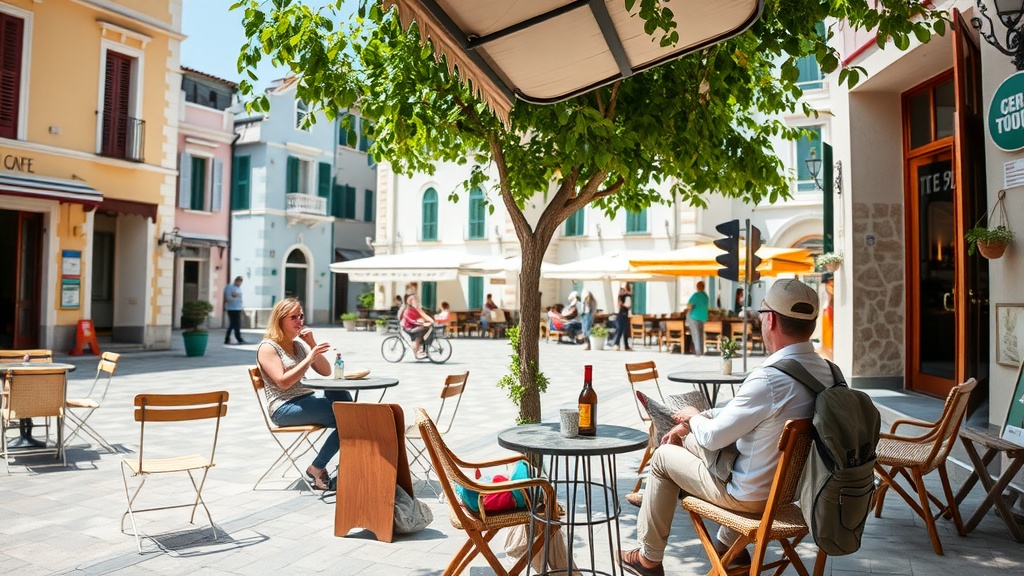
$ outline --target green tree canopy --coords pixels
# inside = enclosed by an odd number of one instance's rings
[[[760,21],[737,37],[564,102],[543,106],[515,102],[507,125],[500,121],[444,61],[435,57],[429,42],[422,42],[415,24],[407,31],[392,10],[385,12],[378,1],[359,0],[356,16],[339,0],[317,10],[293,0],[241,0],[233,8],[243,9],[247,43],[242,49],[237,66],[250,77],[239,86],[256,110],[268,109],[267,97],[253,93],[254,67],[265,56],[300,76],[296,96],[333,118],[353,105],[373,121],[371,154],[390,162],[398,173],[433,173],[435,164],[444,160],[469,165],[465,185],[450,192],[450,199],[487,179],[487,168],[497,172],[499,196],[514,224],[523,254],[519,381],[522,386],[520,421],[539,421],[540,402],[536,379],[538,337],[534,325],[541,312],[538,294],[541,258],[562,221],[589,203],[611,214],[622,208],[637,211],[654,203],[682,202],[703,207],[717,194],[754,204],[779,200],[788,196],[788,177],[770,142],[775,138],[796,139],[802,134],[778,118],[800,107],[797,60],[812,54],[825,74],[838,71],[840,81],[853,86],[865,73],[859,68],[839,69],[839,55],[828,43],[834,26],[819,34],[818,23],[844,21],[851,26],[876,30],[880,47],[890,41],[901,50],[909,47],[911,35],[923,41],[944,30],[948,17],[913,0],[835,0],[767,0]],[[623,0],[646,19],[654,41],[673,42],[677,16],[656,0]],[[547,200],[542,214],[532,223],[522,214],[527,202],[540,194]]]

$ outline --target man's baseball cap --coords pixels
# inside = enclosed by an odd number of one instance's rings
[[[767,310],[792,318],[806,320],[813,320],[817,318],[818,312],[818,297],[816,293],[811,287],[796,279],[784,279],[775,282],[769,290],[762,303],[762,311]]]

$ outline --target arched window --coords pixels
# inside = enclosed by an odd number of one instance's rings
[[[480,188],[475,187],[470,191],[469,214],[469,228],[468,239],[484,239],[486,236],[486,221],[485,223],[486,208],[484,200],[484,194]]]
[[[300,250],[296,248],[291,251],[287,256],[285,262],[285,270],[284,297],[293,297],[305,302],[308,296],[307,288],[308,262],[304,253]]]
[[[286,263],[291,264],[306,264],[307,262],[305,255],[300,250],[296,249],[290,252],[287,258]]]
[[[423,193],[422,204],[422,217],[421,240],[437,241],[437,235],[438,203],[437,193],[434,188],[429,188]]]

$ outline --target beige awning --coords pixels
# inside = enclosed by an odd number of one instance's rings
[[[763,0],[667,0],[661,4],[673,11],[680,39],[675,46],[661,47],[659,31],[650,36],[644,30],[645,21],[638,16],[639,2],[634,5],[632,15],[627,12],[623,0],[385,0],[386,8],[397,4],[403,25],[408,28],[414,20],[419,25],[421,37],[433,39],[436,56],[445,55],[449,66],[459,68],[459,76],[470,84],[498,115],[506,120],[514,97],[533,103],[552,103],[578,95],[730,38],[749,28],[760,16]]]

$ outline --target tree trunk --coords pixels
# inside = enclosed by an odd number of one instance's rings
[[[541,416],[540,392],[537,386],[535,375],[539,367],[539,336],[538,323],[541,317],[539,287],[541,262],[547,245],[541,247],[535,236],[530,238],[521,238],[522,266],[520,273],[520,292],[521,296],[520,307],[518,355],[520,362],[519,380],[524,389],[521,401],[519,418],[521,423],[540,422]]]

